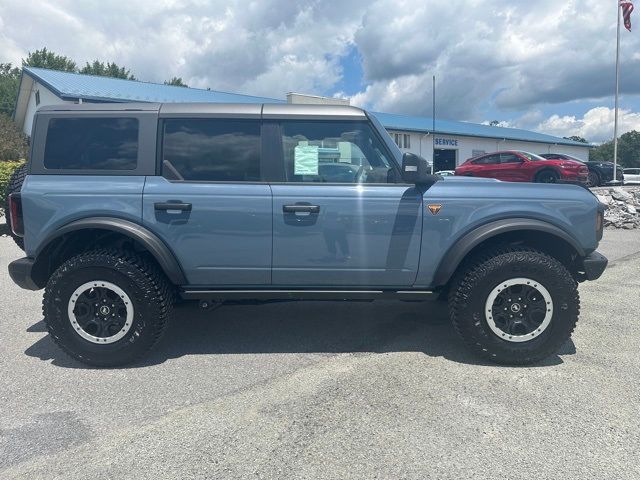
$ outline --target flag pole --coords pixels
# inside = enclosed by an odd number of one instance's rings
[[[433,75],[433,102],[432,111],[433,115],[432,122],[432,155],[431,170],[431,174],[435,173],[434,172],[435,164],[435,135],[436,119],[435,121],[436,115],[436,77],[437,76]]]
[[[616,70],[615,105],[614,132],[614,160],[613,179],[613,183],[617,183],[618,144],[618,122],[619,100],[619,67],[620,45],[620,40],[621,8],[619,0],[616,0],[617,6],[617,37],[616,60]]]

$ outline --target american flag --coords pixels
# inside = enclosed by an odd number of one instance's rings
[[[619,4],[622,9],[624,25],[627,30],[631,31],[631,13],[633,12],[634,8],[632,1],[628,0],[620,0]]]

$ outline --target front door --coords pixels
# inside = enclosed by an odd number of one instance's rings
[[[255,119],[170,118],[162,120],[162,176],[148,177],[145,184],[143,202],[143,222],[171,248],[182,266],[189,284],[193,286],[237,286],[266,285],[271,283],[272,228],[272,199],[270,186],[262,181],[260,120],[258,111]]]
[[[407,287],[415,282],[419,260],[422,224],[422,194],[413,186],[395,183],[400,174],[390,154],[367,122],[353,121],[283,121],[281,125],[282,155],[285,182],[272,185],[274,222],[273,265],[273,284],[278,286],[331,287]]]

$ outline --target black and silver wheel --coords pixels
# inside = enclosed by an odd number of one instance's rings
[[[85,282],[75,290],[69,298],[67,312],[72,326],[81,337],[90,342],[98,345],[114,343],[124,337],[132,327],[134,316],[134,308],[133,303],[125,291],[113,283],[102,280]]]
[[[70,259],[56,270],[46,286],[43,304],[44,319],[50,334],[55,342],[68,354],[79,361],[95,366],[114,366],[129,363],[146,353],[156,344],[164,330],[172,307],[173,297],[170,286],[164,275],[155,264],[136,255],[115,251],[96,251],[82,254]]]
[[[468,262],[457,274],[453,282],[449,299],[451,318],[456,329],[470,349],[476,353],[497,363],[514,364],[531,364],[557,352],[569,338],[577,322],[579,311],[579,300],[576,282],[562,263],[544,253],[523,247],[506,247],[485,253]]]
[[[485,304],[485,315],[488,326],[493,332],[505,341],[518,343],[528,341],[542,334],[550,324],[553,313],[553,300],[547,289],[541,284],[532,279],[524,278],[512,278],[498,284],[490,293]]]
[[[552,170],[544,170],[536,175],[536,182],[539,183],[555,183],[558,181],[559,177],[557,173]]]
[[[593,171],[589,171],[587,178],[587,183],[585,184],[589,187],[596,187],[600,186],[601,182],[600,177],[597,172]]]

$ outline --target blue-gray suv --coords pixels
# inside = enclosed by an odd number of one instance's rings
[[[579,315],[578,282],[599,278],[608,261],[595,251],[603,232],[603,208],[591,192],[579,186],[503,183],[492,179],[430,176],[426,160],[408,153],[403,156],[374,115],[354,107],[274,104],[84,104],[40,108],[34,119],[31,155],[21,187],[9,196],[9,212],[13,233],[23,241],[26,257],[10,263],[9,274],[21,288],[44,291],[44,319],[52,339],[69,355],[92,366],[113,366],[131,362],[150,350],[164,332],[175,301],[198,300],[202,307],[230,301],[397,299],[411,301],[448,298],[451,320],[464,341],[475,353],[499,363],[529,364],[556,352],[571,335]]]

